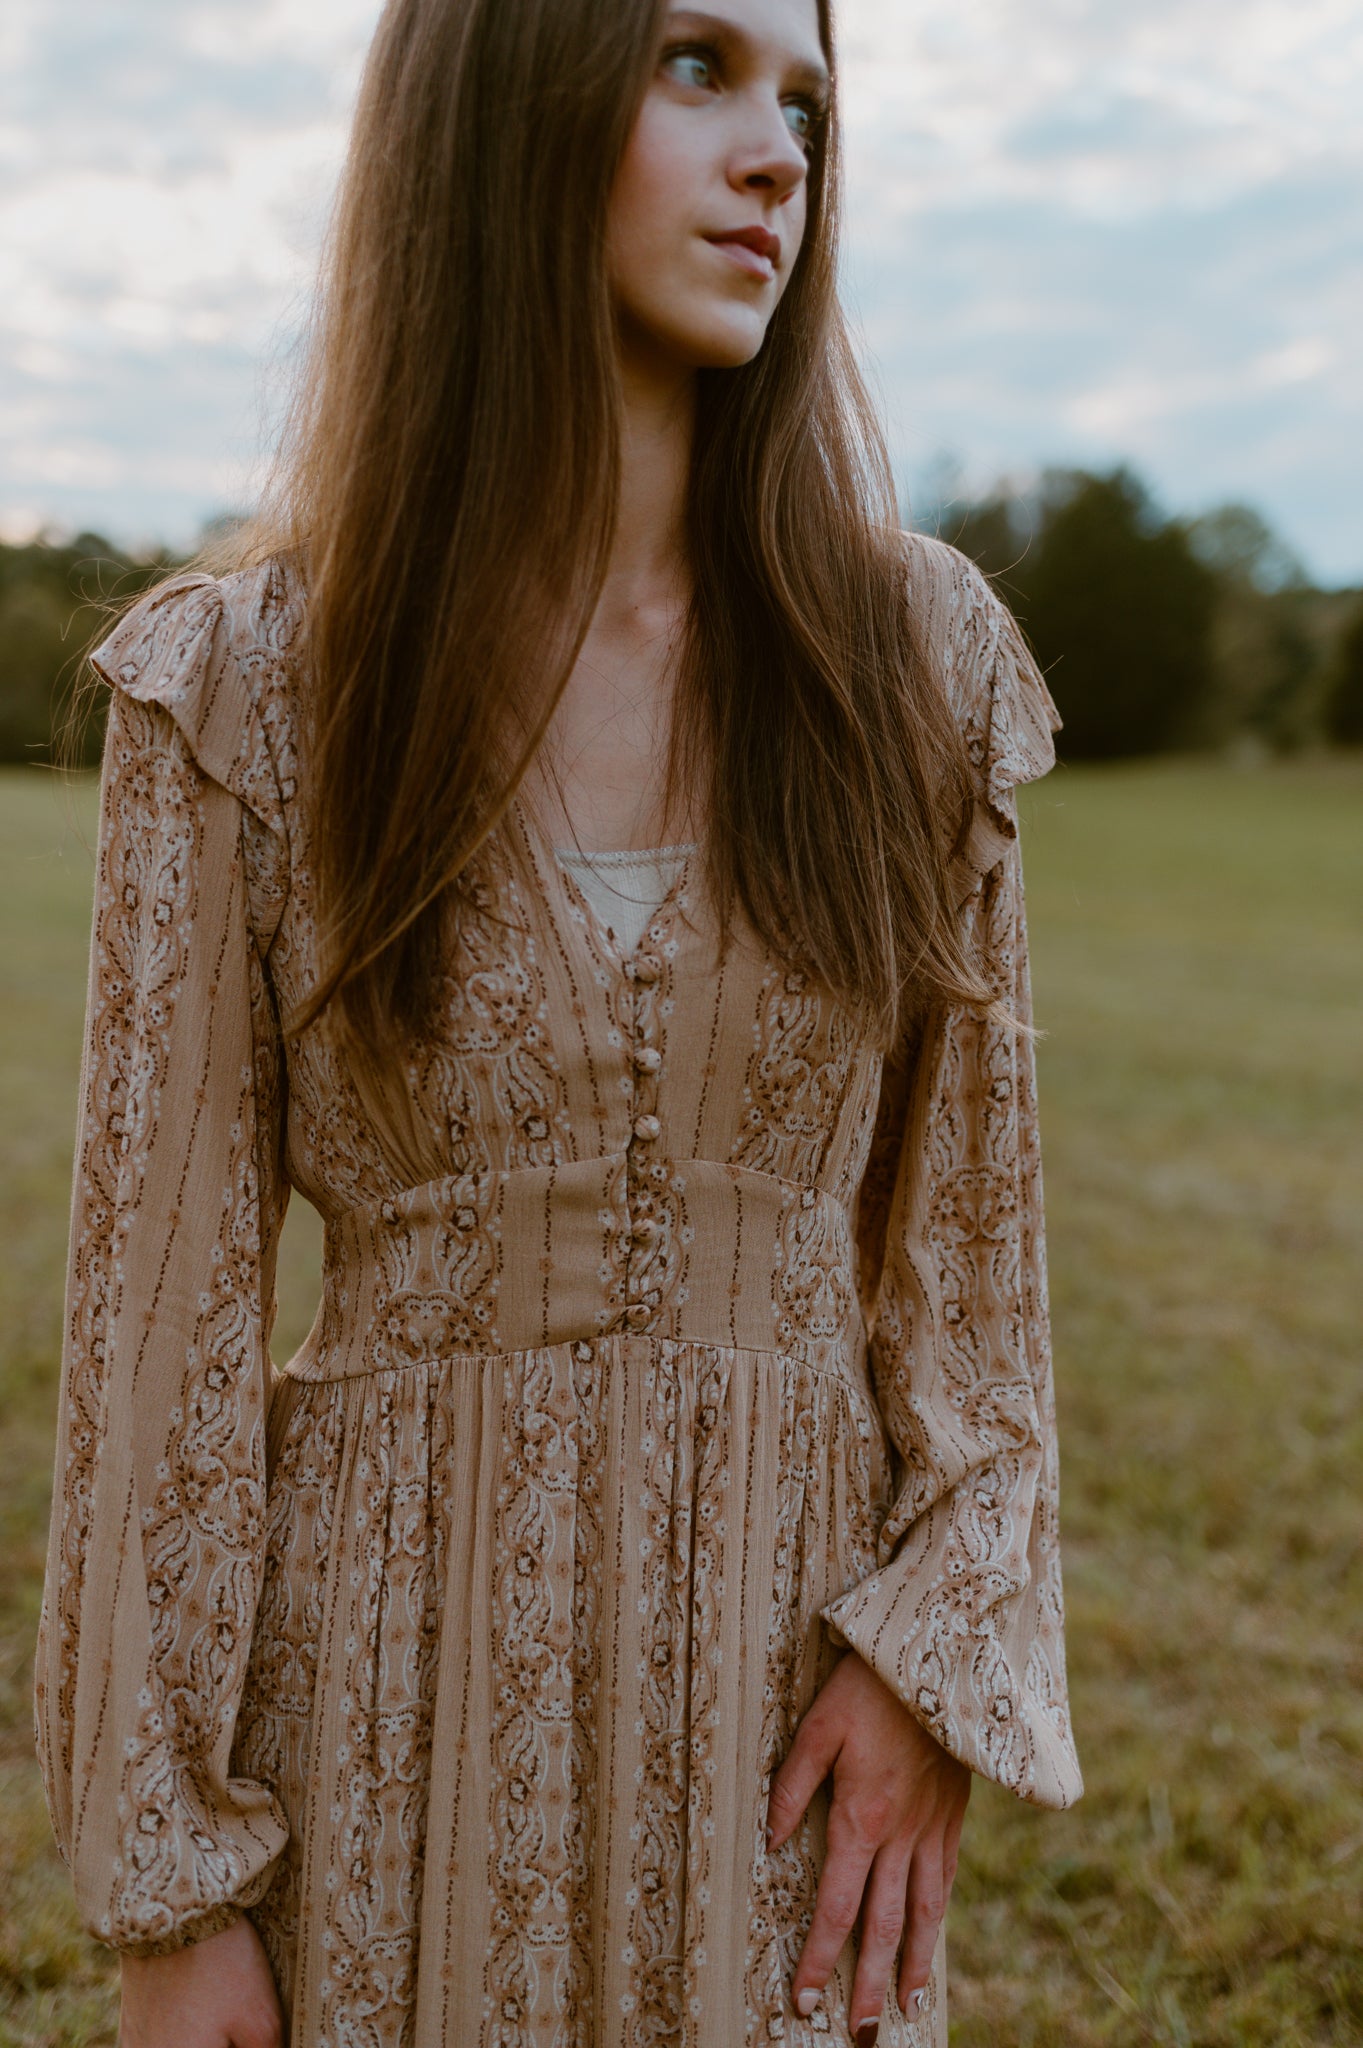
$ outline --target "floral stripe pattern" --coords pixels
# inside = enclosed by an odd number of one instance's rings
[[[690,858],[633,952],[621,952],[518,807],[483,852],[476,899],[451,943],[443,1012],[410,1071],[412,1129],[395,1135],[372,1115],[373,1077],[348,1071],[321,1025],[284,1046],[277,1020],[311,986],[319,955],[295,646],[303,597],[275,564],[230,578],[180,577],[130,612],[97,658],[111,684],[67,1293],[57,1478],[34,1710],[49,1805],[87,1927],[117,1949],[152,1954],[203,1938],[248,1911],[265,1944],[295,2041],[331,2048],[725,2048],[848,2042],[855,1937],[813,2016],[794,2015],[787,1987],[813,1912],[825,1844],[825,1794],[775,1855],[763,1839],[769,1778],[841,1648],[855,1648],[948,1748],[1023,1798],[1059,1807],[1081,1790],[1066,1711],[1041,1186],[1030,1041],[961,1014],[941,1018],[886,1064],[832,996],[769,957],[741,925],[718,961],[702,856]],[[958,864],[959,897],[999,991],[1025,1016],[1030,996],[1013,786],[1050,766],[1054,709],[1011,621],[976,572],[949,548],[914,540],[907,547],[915,602],[976,763],[980,800]],[[279,1228],[292,1190],[326,1220],[324,1294],[310,1338],[281,1369],[269,1355]],[[882,2048],[945,2048],[945,1958],[939,1946],[929,1998],[912,2023],[886,1998]]]

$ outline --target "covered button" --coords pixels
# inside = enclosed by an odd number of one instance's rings
[[[633,1127],[634,1136],[641,1141],[653,1141],[659,1137],[661,1130],[660,1120],[655,1115],[648,1114],[639,1116],[634,1122]]]

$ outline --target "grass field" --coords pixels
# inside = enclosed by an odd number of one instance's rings
[[[1039,1022],[1053,1306],[1056,1331],[1072,1691],[1088,1794],[1069,1815],[1042,1815],[978,1787],[950,1926],[954,2048],[1079,2048],[1151,2042],[1186,2048],[1317,2048],[1363,2041],[1363,828],[1363,759],[1247,769],[1181,763],[1057,773],[1023,796]],[[31,1658],[44,1538],[88,911],[89,860],[57,794],[36,772],[0,776],[0,1104],[6,1147],[0,1218],[0,2048],[113,2042],[112,1959],[80,1935],[48,1832],[29,1736]],[[298,1214],[289,1223],[278,1357],[286,1356],[310,1321],[318,1241]],[[89,833],[92,790],[74,805]]]

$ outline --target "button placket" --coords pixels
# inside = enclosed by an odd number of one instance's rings
[[[641,1331],[649,1327],[662,1299],[655,1264],[664,1229],[656,1213],[656,1185],[665,1175],[657,1150],[663,1129],[659,1111],[659,1085],[663,1061],[657,1041],[659,1025],[658,995],[663,963],[650,952],[637,953],[627,968],[633,996],[629,1053],[632,1083],[632,1134],[628,1152],[628,1200],[630,1215],[625,1321],[629,1329]]]

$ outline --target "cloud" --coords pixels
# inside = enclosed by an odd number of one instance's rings
[[[920,484],[939,450],[954,450],[975,482],[1045,462],[1134,459],[1173,503],[1195,507],[1232,494],[1254,498],[1324,576],[1363,577],[1363,511],[1353,501],[1363,407],[1355,340],[1363,315],[1363,9],[1344,0],[1149,0],[1133,9],[1098,0],[959,0],[934,11],[893,0],[844,0],[841,50],[848,121],[848,288],[874,360],[904,475]],[[301,315],[376,0],[9,0],[0,21],[6,118],[0,129],[0,523],[38,517],[184,541],[213,510],[244,502],[273,396],[265,366],[285,349]]]
[[[950,449],[973,485],[1053,459],[1091,464],[1134,458],[1174,503],[1195,508],[1231,494],[1258,501],[1324,576],[1363,577],[1363,524],[1355,484],[1363,411],[1355,336],[1363,322],[1363,17],[1354,0],[1308,0],[1295,7],[1152,0],[1139,9],[1038,0],[1024,12],[997,0],[963,0],[931,25],[889,0],[862,0],[850,10],[846,57],[849,140],[849,284],[887,396],[900,466],[921,483]]]
[[[893,0],[855,0],[845,9],[847,74],[854,121],[864,122],[877,142],[929,140],[966,196],[1057,196],[1062,191],[1082,207],[1116,178],[1128,198],[1194,203],[1326,153],[1361,159],[1356,114],[1363,77],[1363,23],[1354,0],[1241,0],[1148,0],[1139,8],[1113,8],[1107,0],[1036,0],[1024,11],[1007,0],[961,0],[933,18]],[[1206,184],[1189,183],[1189,170],[1202,171]]]
[[[231,4],[158,0],[111,8],[106,0],[11,0],[0,46],[12,108],[0,144],[0,516],[9,531],[33,515],[128,535],[188,541],[213,511],[246,502],[270,399],[269,369],[300,320],[374,5],[331,0],[326,11],[294,0],[231,0]]]

